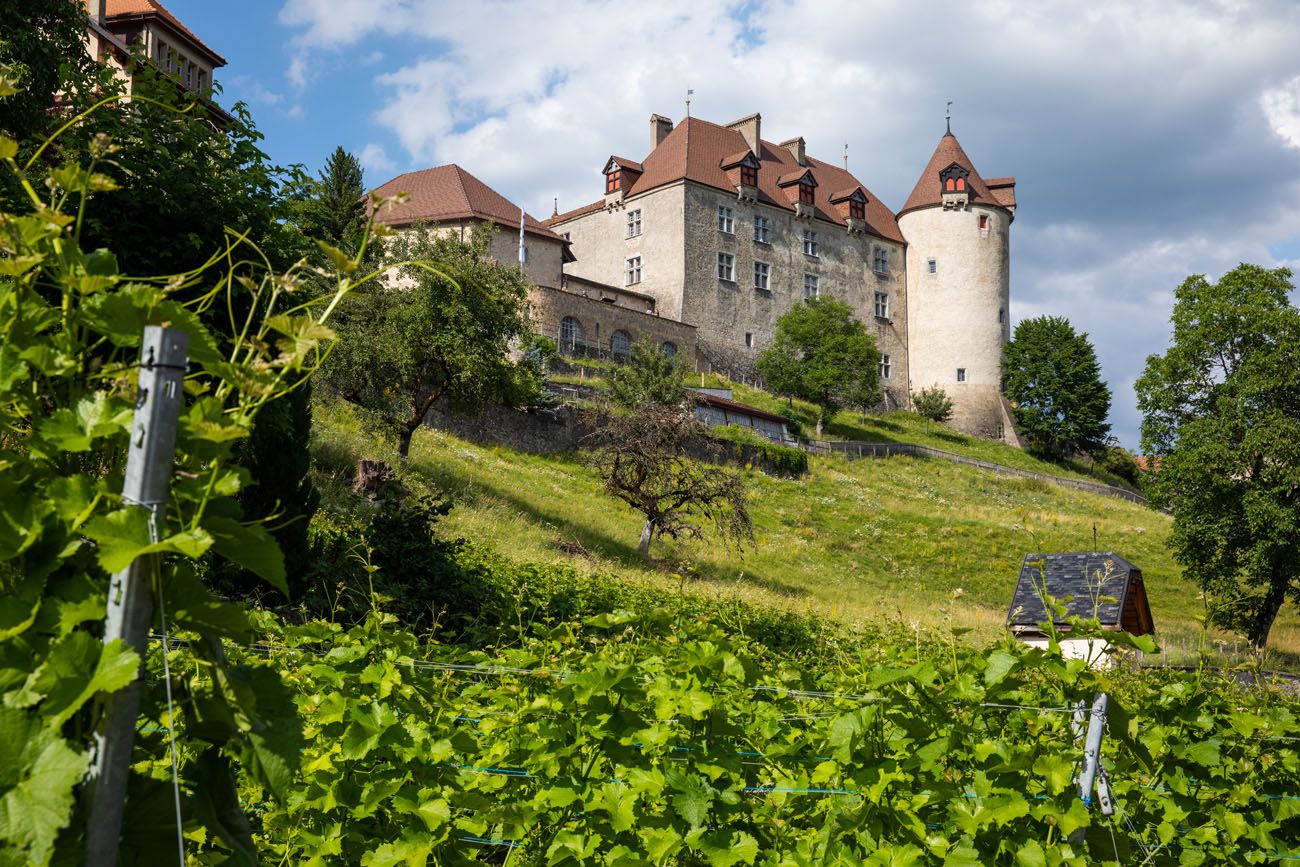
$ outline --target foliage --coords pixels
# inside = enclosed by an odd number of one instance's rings
[[[945,423],[951,418],[954,406],[952,401],[940,386],[936,385],[919,390],[912,397],[913,407],[918,415],[926,420],[926,431],[928,434],[930,422]]]
[[[111,77],[105,76],[86,51],[85,42],[88,20],[84,3],[53,3],[46,0],[0,0],[0,19],[5,25],[0,34],[0,67],[4,67],[19,91],[0,101],[0,131],[18,143],[39,142],[57,125],[57,116],[49,110],[60,100],[91,98],[91,93],[113,87]]]
[[[306,181],[296,192],[293,204],[293,214],[296,225],[308,237],[323,240],[351,255],[360,249],[366,221],[365,206],[365,191],[362,166],[356,157],[339,146],[330,156],[317,178]]]
[[[596,447],[589,460],[602,481],[606,492],[621,500],[645,517],[638,550],[646,556],[655,537],[700,537],[699,520],[712,525],[725,544],[752,541],[753,530],[748,511],[744,479],[733,472],[704,464],[691,454],[710,449],[706,427],[695,418],[692,405],[685,403],[676,405],[644,404],[630,415],[609,415],[594,439]]]
[[[1151,355],[1136,387],[1142,418],[1143,451],[1159,459],[1158,470],[1149,475],[1148,489],[1154,502],[1173,510],[1174,524],[1169,544],[1187,573],[1210,596],[1212,617],[1219,623],[1243,632],[1256,646],[1264,646],[1284,601],[1300,602],[1300,378],[1295,359],[1300,356],[1300,311],[1289,301],[1291,271],[1242,264],[1213,284],[1201,275],[1189,277],[1175,292],[1172,345],[1164,355]]]
[[[249,482],[248,471],[232,462],[235,445],[247,436],[257,414],[313,369],[332,334],[325,323],[335,304],[301,305],[293,292],[302,277],[268,270],[259,249],[233,233],[207,264],[193,271],[156,278],[125,277],[114,251],[80,247],[86,198],[114,186],[99,170],[115,145],[99,138],[87,163],[65,162],[41,183],[33,175],[50,142],[20,165],[17,142],[0,136],[0,161],[26,201],[0,216],[0,638],[0,739],[6,752],[0,786],[0,862],[39,864],[79,860],[81,802],[77,789],[89,761],[88,738],[97,721],[91,698],[134,682],[139,658],[128,645],[97,639],[110,574],[142,555],[154,554],[157,610],[166,610],[166,628],[193,637],[194,668],[178,682],[177,713],[169,717],[158,686],[149,688],[140,709],[140,725],[175,727],[183,718],[195,733],[179,775],[189,823],[218,851],[252,851],[229,774],[232,759],[270,792],[284,796],[297,761],[299,726],[274,670],[230,664],[220,646],[223,638],[246,639],[252,634],[243,609],[213,597],[197,578],[193,562],[232,561],[284,591],[283,556],[262,525],[244,522],[236,497]],[[142,327],[160,323],[188,334],[190,363],[168,508],[161,518],[121,499],[122,460],[131,430]],[[166,821],[130,825],[154,802],[169,804],[161,782],[163,743],[155,737],[142,739],[128,788],[126,843],[141,855],[174,845]],[[246,317],[224,345],[201,322],[204,310],[229,300],[233,285],[246,289]],[[351,277],[337,273],[336,298],[354,286]]]
[[[731,455],[740,463],[777,476],[799,478],[808,474],[808,455],[801,449],[777,444],[754,432],[753,428],[733,425],[710,427],[710,436],[731,443]]]
[[[324,383],[339,396],[371,412],[386,430],[396,435],[401,456],[408,455],[412,436],[436,402],[445,397],[453,409],[469,409],[491,400],[517,404],[534,398],[540,385],[540,370],[529,364],[518,364],[509,359],[510,344],[529,334],[524,312],[528,284],[518,270],[493,261],[487,252],[492,228],[480,227],[468,243],[417,228],[391,240],[391,264],[400,280],[374,286],[351,297],[341,306],[338,327],[342,340],[324,371]]]
[[[1058,648],[1039,649],[1008,642],[973,650],[942,639],[924,649],[889,641],[824,654],[819,665],[797,667],[751,640],[672,607],[663,610],[604,614],[573,624],[522,631],[509,648],[479,653],[417,639],[381,612],[350,628],[320,621],[294,626],[263,620],[269,654],[288,676],[308,725],[301,783],[287,802],[273,802],[253,780],[241,792],[259,811],[258,850],[268,863],[445,864],[663,864],[667,865],[996,864],[1253,863],[1292,852],[1300,825],[1296,707],[1264,690],[1244,691],[1201,673],[1106,674],[1060,658]],[[1074,777],[1083,746],[1072,730],[1070,708],[1101,690],[1113,700],[1102,751],[1117,809],[1113,823],[1080,801]]]
[[[842,405],[862,406],[866,395],[878,395],[879,353],[872,338],[847,304],[834,299],[814,298],[791,309],[778,320],[773,343],[758,357],[757,368],[769,386],[778,393],[807,400],[819,406],[815,435],[821,436],[824,426]]]
[[[609,379],[609,394],[614,403],[624,408],[631,409],[647,404],[672,405],[681,403],[686,398],[685,385],[686,370],[676,356],[665,353],[650,339],[641,339],[633,344],[628,361],[612,370]]]
[[[1086,333],[1076,333],[1068,321],[1062,317],[1042,316],[1020,321],[1004,351],[1002,367],[1004,392],[1012,403],[1017,429],[1036,450],[1057,459],[1075,453],[1091,454],[1102,450],[1109,429],[1106,421],[1111,401],[1110,391],[1101,378],[1095,351]]]
[[[1108,440],[1101,454],[1097,457],[1095,467],[1101,472],[1109,474],[1135,488],[1140,488],[1142,484],[1141,470],[1132,453],[1121,445],[1113,437]]]

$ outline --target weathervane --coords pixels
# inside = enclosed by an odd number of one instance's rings
[[[686,110],[686,116],[690,118],[690,111],[691,97],[694,93],[693,89],[688,89],[686,93],[686,98],[685,102]]]
[[[948,99],[947,104],[946,115],[945,115],[947,130],[947,134],[951,136],[951,106],[953,101]]]
[[[844,156],[843,154],[844,167],[847,172],[848,169],[848,150],[849,146],[847,141],[844,146]]]

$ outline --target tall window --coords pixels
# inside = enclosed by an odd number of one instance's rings
[[[613,357],[618,360],[623,360],[628,356],[631,344],[630,334],[620,329],[615,331],[611,334],[610,341],[610,350]]]
[[[880,378],[886,380],[890,378],[891,368],[891,355],[886,353],[881,355],[879,371]]]
[[[759,216],[755,216],[753,221],[754,233],[754,241],[762,243],[770,243],[770,236],[769,221],[767,217]]]
[[[754,265],[753,280],[753,288],[757,290],[766,291],[770,291],[770,264],[763,262],[755,261]]]
[[[753,334],[749,332],[746,332],[744,338],[745,348],[753,348]]]
[[[808,299],[819,297],[819,276],[812,274],[804,274],[804,298]]]
[[[851,218],[865,220],[865,203],[856,199],[851,199],[849,206],[849,214]]]
[[[626,285],[638,284],[641,280],[641,255],[629,257],[626,261],[626,268],[625,281]]]
[[[874,295],[874,313],[877,318],[887,319],[889,314],[889,297],[887,293],[877,292]]]
[[[620,170],[616,168],[615,170],[607,174],[606,195],[617,192],[620,190]]]
[[[987,237],[989,233],[989,217],[985,214],[979,215],[979,228],[982,237]]]
[[[717,275],[719,279],[729,281],[734,280],[734,254],[719,252],[717,255]]]
[[[814,202],[814,189],[812,183],[799,182],[799,202],[803,204],[812,205]]]
[[[803,233],[803,252],[809,256],[818,256],[818,245],[817,234],[815,231],[806,229]]]
[[[560,350],[572,353],[580,349],[585,345],[584,335],[580,322],[573,317],[565,316],[560,322],[559,336]]]
[[[937,273],[937,259],[931,258],[927,260],[927,269],[928,273],[933,274]]]
[[[642,228],[642,213],[640,209],[636,209],[628,212],[627,217],[627,231],[626,238],[640,237]]]
[[[967,382],[966,369],[964,368],[958,368],[956,372],[956,380],[958,383]]]
[[[718,229],[722,232],[729,234],[734,234],[734,217],[732,208],[725,206],[718,206]]]
[[[889,257],[887,249],[880,247],[875,247],[873,251],[873,269],[876,273],[883,274],[888,273],[888,265]]]
[[[742,164],[740,171],[740,177],[742,185],[754,187],[757,186],[757,181],[758,171],[756,167]]]

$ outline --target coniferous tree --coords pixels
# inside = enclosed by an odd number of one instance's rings
[[[1100,365],[1086,333],[1077,333],[1065,318],[1044,316],[1021,321],[1005,349],[1002,365],[1004,392],[1013,405],[1017,428],[1035,450],[1058,459],[1073,453],[1094,454],[1102,449],[1110,429],[1107,419],[1111,398],[1109,389],[1101,379]]]
[[[361,239],[365,218],[365,191],[362,166],[356,157],[339,146],[332,153],[317,178],[309,182],[300,190],[294,207],[296,224],[307,237],[325,241],[349,254],[354,254]]]

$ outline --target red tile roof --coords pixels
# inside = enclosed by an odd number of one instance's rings
[[[1015,192],[1015,177],[1003,177],[986,179],[986,182],[992,194],[1000,203],[1009,208],[1014,209],[1016,205]]]
[[[217,67],[226,65],[226,59],[210,48],[183,24],[157,0],[106,0],[105,9],[105,24],[111,24],[116,19],[135,17],[156,17],[161,19],[181,35],[190,40],[198,47],[211,56]]]
[[[603,198],[597,201],[566,212],[554,215],[543,222],[546,226],[551,227],[573,219],[577,217],[586,215],[604,209],[605,205],[605,201]]]
[[[644,171],[627,194],[631,197],[683,179],[734,193],[735,186],[722,167],[749,146],[739,131],[696,118],[686,118],[642,161]],[[810,170],[817,182],[814,203],[817,218],[845,226],[845,220],[829,202],[829,191],[861,186],[868,199],[866,215],[867,231],[886,239],[904,243],[894,213],[849,172],[832,164],[809,157],[801,167],[787,148],[762,140],[759,155],[758,202],[794,211],[789,195],[777,185],[778,178]],[[603,201],[551,219],[548,223],[553,226],[596,209]]]
[[[442,166],[403,174],[376,188],[373,193],[384,197],[406,192],[409,197],[405,203],[383,213],[379,221],[391,226],[405,226],[420,222],[436,223],[460,219],[479,219],[493,222],[506,228],[518,230],[521,208],[457,165],[450,164]],[[530,215],[525,215],[525,231],[531,234],[562,242],[562,238]]]
[[[947,133],[941,139],[935,151],[904,206],[899,212],[899,216],[912,210],[942,205],[941,171],[956,163],[970,173],[967,180],[971,202],[1002,207],[1014,207],[1014,178],[999,179],[1004,185],[1009,181],[1009,185],[1000,187],[995,194],[975,169],[971,161],[953,134]]]

